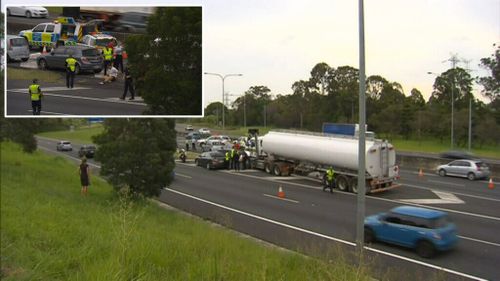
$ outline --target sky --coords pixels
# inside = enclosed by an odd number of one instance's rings
[[[225,79],[225,90],[231,103],[252,86],[263,85],[268,87],[274,96],[293,93],[291,87],[295,81],[308,79],[312,68],[318,63],[324,62],[333,67],[348,65],[359,69],[359,45],[358,0],[214,0],[164,1],[155,0],[147,2],[148,6],[195,5],[203,7],[203,71],[223,74],[244,74],[240,77],[229,77]],[[479,60],[494,53],[493,43],[500,44],[500,0],[364,0],[366,75],[380,75],[389,81],[401,83],[407,96],[414,87],[420,90],[427,101],[431,93],[435,76],[426,72],[442,73],[451,68],[450,57],[455,53],[461,61],[458,66],[469,69],[472,77],[488,75],[486,71],[479,67]],[[203,75],[204,106],[222,99],[222,84],[219,76]],[[46,0],[42,1],[23,1],[24,5],[31,4],[61,6],[65,4],[60,1]],[[132,1],[107,0],[105,5],[112,6],[137,5]],[[20,5],[11,0],[3,0],[1,10],[5,12],[5,5]],[[101,5],[102,1],[86,0],[84,6]],[[475,96],[487,102],[480,94],[481,86],[475,85]]]

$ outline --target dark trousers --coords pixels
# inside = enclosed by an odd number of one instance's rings
[[[121,71],[123,74],[123,62],[122,55],[117,55],[114,60],[114,67]]]
[[[40,115],[41,109],[41,100],[37,100],[39,101],[32,101],[31,104],[32,102],[32,107],[33,115]]]
[[[333,192],[334,184],[334,180],[328,181],[330,180],[326,180],[326,184],[323,188],[323,191],[327,190],[325,189],[330,189],[330,192],[334,193]]]
[[[107,70],[108,66],[113,62],[111,60],[104,60],[104,75],[107,75]]]
[[[66,84],[67,88],[73,88],[74,83],[74,79],[75,73],[74,71],[67,70],[66,73]]]
[[[134,99],[135,93],[135,92],[132,79],[125,79],[125,85],[124,92],[122,98],[123,99],[125,99],[126,96],[129,89],[130,89],[131,97],[131,99]]]

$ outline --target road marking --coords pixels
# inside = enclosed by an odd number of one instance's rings
[[[148,106],[144,103],[135,102],[131,102],[120,100],[113,100],[105,99],[95,98],[80,96],[76,96],[64,95],[60,94],[46,93],[44,91],[43,95],[46,96],[58,97],[62,98],[77,99],[87,100],[103,102],[114,103],[118,103],[131,105],[138,106]],[[10,92],[22,94],[26,94],[26,91],[22,92],[18,92],[7,89],[8,92]]]
[[[479,199],[493,201],[500,202],[500,199],[490,198],[481,196],[466,194],[465,193],[453,192],[453,193],[461,196],[465,196],[474,198]],[[405,186],[421,189],[432,191],[433,189],[427,187],[415,185],[409,184],[402,184]]]
[[[423,204],[464,204],[465,202],[460,199],[453,194],[451,193],[439,191],[431,190],[431,191],[437,195],[440,199],[403,199],[398,201],[400,201],[408,203]]]
[[[66,154],[62,152],[52,150],[48,148],[42,146],[38,146],[38,148],[54,153],[57,153],[63,155],[65,157],[72,159],[72,160],[81,161],[81,159],[79,158],[74,157]],[[87,162],[88,165],[93,166],[100,169],[101,167],[100,165],[94,164],[90,162]]]
[[[342,243],[351,246],[355,247],[357,245],[355,243],[345,240],[329,236],[319,233],[288,224],[273,220],[250,213],[246,212],[236,209],[217,203],[191,195],[169,188],[165,187],[164,190],[171,192],[208,204],[230,211],[250,217],[270,223],[301,232],[333,241]],[[421,265],[427,267],[444,271],[448,273],[475,280],[486,281],[486,279],[453,270],[436,265],[416,260],[370,247],[364,245],[364,249],[381,254],[386,255],[403,260]]]
[[[91,88],[79,87],[75,87],[71,89],[66,87],[59,86],[57,87],[44,87],[42,88],[43,92],[48,91],[69,91],[80,90],[93,89]],[[28,89],[26,88],[22,88],[20,89],[8,89],[8,91],[27,94],[28,93]]]
[[[45,111],[41,111],[41,113],[56,115],[66,115],[68,114],[53,112]],[[27,110],[27,111],[32,113],[34,111],[32,110]]]
[[[441,184],[450,185],[462,187],[466,187],[465,186],[464,184],[460,184],[445,182],[441,181],[429,180],[427,181]]]
[[[408,202],[405,204],[411,205],[439,210],[454,213],[476,217],[498,221],[500,221],[500,217],[495,217],[491,216],[472,213],[461,211],[451,209],[425,205]],[[307,188],[311,189],[322,190],[321,186],[316,187],[314,186],[303,184],[292,182],[286,182],[286,184],[291,185]],[[393,203],[401,203],[401,200],[381,198],[380,197],[368,196],[367,199],[370,199],[390,202]],[[231,174],[242,176],[254,178],[262,180],[266,180],[266,177],[260,177],[258,176],[239,173],[233,173]],[[357,196],[356,194],[338,191],[339,190],[334,190],[334,192],[340,194],[348,196]],[[280,182],[278,181],[272,180],[275,182]],[[428,190],[432,190],[427,188]]]
[[[266,179],[275,180],[285,181],[296,180],[300,180],[300,178],[288,177],[281,177],[277,176],[279,177],[266,177]]]
[[[178,176],[186,178],[192,179],[192,177],[188,175],[186,175],[179,173],[175,172],[175,176]]]
[[[299,203],[299,201],[294,200],[286,198],[282,198],[277,196],[267,194],[263,194],[263,196],[270,197],[275,199],[287,201],[295,203]]]
[[[500,247],[500,244],[477,239],[468,237],[458,235],[458,237],[466,240],[469,240],[477,242],[486,244],[494,246]]]

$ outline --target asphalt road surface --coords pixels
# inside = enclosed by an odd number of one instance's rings
[[[70,115],[93,116],[103,116],[122,115],[126,116],[137,115],[142,115],[147,106],[139,96],[133,101],[127,100],[119,100],[123,93],[123,81],[118,80],[110,84],[99,85],[99,83],[102,79],[89,75],[78,75],[75,79],[74,89],[70,89],[66,88],[64,77],[56,83],[39,82],[44,96],[42,100],[42,110],[41,115]],[[7,110],[6,114],[9,116],[24,115],[32,115],[31,104],[27,89],[31,82],[32,77],[29,77],[25,80],[12,80],[7,77]],[[127,98],[131,97],[129,92]]]
[[[350,193],[336,192],[322,192],[320,182],[302,177],[275,177],[260,171],[248,170],[237,172],[222,170],[207,170],[197,166],[189,158],[188,163],[177,163],[175,181],[161,193],[159,200],[177,208],[214,221],[235,230],[289,249],[324,258],[330,252],[344,249],[346,253],[353,253],[356,230],[356,196]],[[440,280],[496,280],[500,274],[500,237],[496,234],[500,226],[500,193],[497,182],[495,190],[488,189],[486,181],[470,181],[460,178],[442,177],[432,174],[421,176],[415,171],[401,170],[401,188],[366,197],[366,215],[386,211],[403,203],[447,211],[458,228],[460,237],[458,247],[450,252],[442,253],[431,259],[420,258],[414,251],[382,243],[376,243],[365,248],[365,258],[375,267],[374,277],[383,280],[427,280],[431,278],[443,278]],[[38,139],[40,149],[78,160],[75,147],[73,152],[55,152],[56,140]],[[276,196],[279,185],[283,188],[287,198],[281,199]],[[99,163],[90,162],[97,168]],[[347,260],[351,260],[350,255],[346,254]]]

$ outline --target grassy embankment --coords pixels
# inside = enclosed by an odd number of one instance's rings
[[[34,69],[7,68],[7,76],[9,80],[28,80],[31,82],[32,79],[36,78],[40,81],[47,82],[57,82],[62,81],[62,74],[55,72],[49,71],[45,71]]]
[[[48,156],[38,151],[31,155],[23,153],[19,146],[9,143],[1,143],[1,280],[254,280],[368,280],[366,267],[354,268],[341,259],[330,257],[335,263],[326,263],[316,259],[307,258],[295,253],[284,251],[241,237],[235,233],[174,211],[163,209],[151,202],[130,204],[114,196],[109,185],[99,178],[93,178],[89,197],[81,197],[75,165],[60,157]]]

